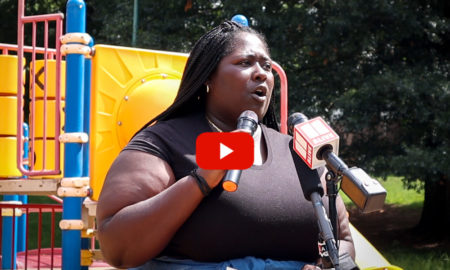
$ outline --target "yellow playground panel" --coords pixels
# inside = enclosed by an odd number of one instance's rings
[[[151,119],[160,113],[172,103],[176,95],[188,55],[186,54],[151,50],[147,50],[105,45],[95,45],[95,55],[92,59],[91,121],[90,134],[90,185],[93,191],[92,200],[98,200],[105,176],[110,166],[120,151],[140,128]]]
[[[35,94],[38,99],[44,97],[44,91],[43,86],[46,85],[46,92],[48,98],[56,98],[56,60],[48,59],[46,67],[47,78],[45,78],[44,68],[45,64],[45,60],[36,60],[34,64],[35,72],[33,72],[33,62],[31,62],[30,67],[30,74],[35,76]],[[60,68],[61,75],[60,86],[61,92],[60,90],[61,99],[65,99],[65,89],[66,81],[65,83],[66,73],[66,62],[61,60],[61,70]]]
[[[34,130],[30,130],[30,136],[33,131],[35,138],[34,153],[30,153],[30,160],[34,161],[34,170],[54,169],[55,161],[55,152],[56,148],[55,144],[56,94],[56,60],[48,59],[46,65],[46,73],[44,73],[45,60],[38,60],[30,63],[30,76],[34,76],[35,84],[35,104],[34,112],[31,111],[34,108],[30,108],[30,120],[33,112],[35,117],[33,126]],[[65,115],[64,111],[65,103],[65,94],[66,76],[65,72],[66,62],[61,60],[61,69],[60,92],[61,99],[60,104],[60,125],[59,130],[62,135],[65,121]],[[64,166],[64,145],[60,142],[60,162],[61,174],[53,176],[46,176],[49,178],[62,177]],[[46,123],[45,135],[46,139],[45,146],[43,141],[44,133],[44,123]],[[44,100],[44,92],[46,92],[46,100]],[[46,157],[44,163],[44,148]],[[46,89],[43,88],[45,83]],[[33,66],[35,71],[37,72],[33,72]],[[47,73],[47,78],[44,77]]]
[[[0,93],[4,94],[13,95],[15,96],[17,93],[17,79],[18,59],[16,55],[0,55],[0,69],[1,67],[0,78],[1,83],[0,86]],[[25,58],[23,62],[25,65]]]
[[[401,270],[403,269],[393,265],[391,265],[383,256],[351,223],[350,226],[350,230],[353,238],[356,254],[355,261],[359,268],[365,270]]]
[[[17,146],[16,142],[17,126],[17,79],[18,59],[16,55],[0,55],[0,114],[2,117],[0,120],[0,177],[20,177],[22,173],[17,169],[16,160]],[[25,58],[23,62],[25,63]]]
[[[35,142],[34,151],[33,157],[34,167],[35,170],[50,169],[54,169],[55,159],[55,122],[56,116],[55,112],[56,108],[56,60],[47,60],[46,68],[47,78],[44,77],[43,68],[44,70],[45,60],[37,60],[35,63],[35,68],[36,72],[33,72],[33,63],[30,64],[30,76],[35,76],[35,95],[36,99],[35,104],[35,113],[34,134],[37,139]],[[61,99],[60,106],[60,125],[59,130],[62,135],[65,121],[65,115],[64,111],[65,103],[65,78],[66,62],[61,60],[61,70],[60,93]],[[62,172],[64,168],[64,145],[60,142],[60,167]],[[46,124],[45,135],[47,139],[45,148],[46,150],[46,156],[45,163],[43,158],[44,148],[43,140],[42,139],[44,135],[44,121]],[[44,89],[41,87],[46,83],[47,100],[44,102]],[[48,176],[49,178],[62,177],[62,173],[59,175],[53,176]],[[45,102],[46,112],[44,120],[44,104]]]
[[[48,58],[46,67],[47,71],[44,74],[44,60],[36,60],[35,64],[31,63],[31,67],[30,76],[34,76],[36,82],[35,96],[36,100],[34,108],[30,108],[30,119],[33,114],[35,121],[32,132],[35,137],[34,153],[30,153],[30,161],[35,162],[35,169],[39,170],[44,169],[43,158],[44,147],[43,143],[44,131],[44,102],[46,108],[46,130],[45,134],[46,140],[46,153],[45,168],[50,169],[54,167],[55,143],[55,87],[56,61]],[[10,178],[23,176],[17,168],[16,160],[17,148],[17,142],[16,138],[17,130],[17,68],[18,59],[16,55],[0,55],[0,65],[2,72],[0,72],[0,114],[5,116],[0,122],[0,177]],[[65,95],[65,73],[61,72],[61,95],[63,99]],[[64,124],[64,110],[61,108],[61,132]],[[39,86],[46,84],[47,99],[44,101],[44,90]],[[65,70],[65,62],[63,61],[61,65],[61,70]],[[63,101],[61,101],[61,107],[65,106]],[[34,64],[36,72],[32,71]],[[62,159],[63,155],[61,155],[61,164],[63,164]],[[25,78],[25,69],[23,75]]]

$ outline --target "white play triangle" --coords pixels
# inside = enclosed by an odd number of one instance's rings
[[[227,156],[233,152],[234,151],[225,145],[221,143],[220,144],[220,159],[222,159]]]

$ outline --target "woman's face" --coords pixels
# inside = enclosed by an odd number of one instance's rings
[[[207,98],[207,113],[211,114],[223,122],[231,125],[235,125],[240,114],[246,110],[251,110],[255,112],[261,121],[267,111],[270,101],[274,84],[274,78],[272,72],[272,62],[264,43],[254,34],[244,32],[237,35],[234,40],[235,46],[233,52],[223,58],[210,78],[207,83],[210,89]]]

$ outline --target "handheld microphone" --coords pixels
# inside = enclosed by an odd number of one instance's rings
[[[372,178],[360,168],[349,168],[338,156],[339,137],[320,116],[310,120],[301,113],[294,113],[288,119],[288,126],[294,138],[294,149],[297,153],[312,170],[326,164],[329,168],[342,177],[341,188],[347,195],[358,207],[364,213],[376,211],[382,209],[383,207],[387,192],[378,181]]]
[[[242,129],[248,131],[253,137],[253,135],[257,128],[258,121],[258,117],[255,112],[249,110],[245,110],[247,111],[242,112],[238,119],[237,129]],[[223,180],[222,185],[223,189],[229,192],[233,192],[237,190],[242,170],[228,170]]]

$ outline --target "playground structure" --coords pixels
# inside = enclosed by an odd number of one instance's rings
[[[96,203],[107,171],[113,160],[135,132],[146,122],[170,105],[176,94],[188,54],[102,45],[94,45],[91,37],[85,33],[85,3],[81,0],[68,0],[66,14],[66,35],[62,28],[64,15],[60,13],[25,17],[24,10],[25,0],[18,0],[18,44],[0,44],[2,51],[0,58],[0,193],[3,197],[2,207],[2,269],[29,268],[51,268],[76,269],[103,266],[101,252],[95,247],[95,215]],[[355,228],[351,226],[357,252],[357,264],[363,269],[399,269],[388,262]],[[29,249],[29,218],[36,214],[41,226],[44,213],[50,213],[51,224],[50,247],[41,247],[42,228],[38,227],[38,241],[36,249]],[[287,133],[287,78],[281,67],[275,63],[273,67],[280,77],[281,91],[280,113],[281,131]],[[50,196],[57,204],[28,204],[28,195]],[[31,46],[25,45],[25,30],[27,26],[31,26]],[[55,233],[58,229],[62,233],[61,247],[55,247]],[[53,25],[56,40],[49,42],[49,29]],[[63,213],[60,222],[55,226],[56,213]],[[55,48],[48,47],[53,41]],[[37,35],[43,31],[43,38]]]

